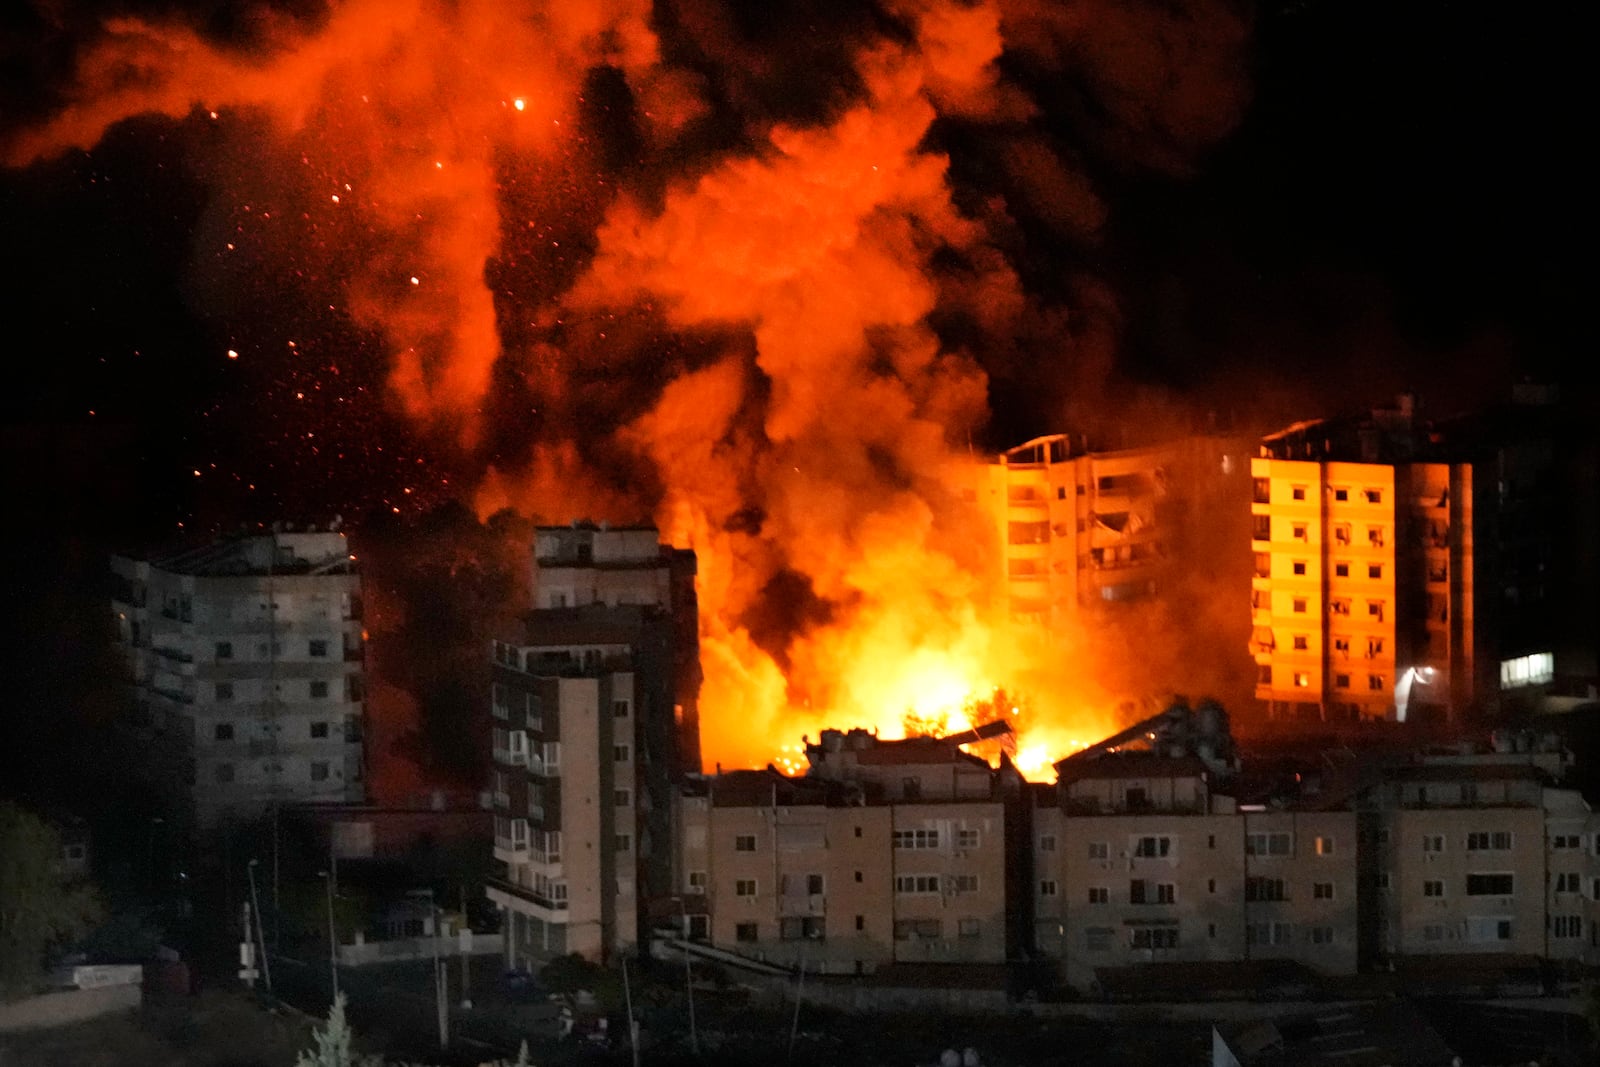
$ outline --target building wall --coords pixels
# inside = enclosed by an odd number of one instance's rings
[[[342,533],[263,536],[257,539],[286,561],[283,572],[240,575],[177,573],[148,562],[119,556],[111,563],[120,589],[113,607],[119,638],[133,673],[136,699],[147,718],[142,737],[167,764],[165,775],[179,777],[200,826],[258,815],[276,802],[359,802],[365,798],[363,736],[364,683],[360,577],[351,568]],[[327,573],[304,573],[307,556],[329,564]]]
[[[1358,963],[1357,913],[1359,904],[1357,818],[1351,811],[1317,812],[1246,812],[1238,818],[1244,837],[1240,851],[1244,931],[1244,958],[1294,960],[1324,974],[1354,974]],[[1287,852],[1280,852],[1276,844],[1287,839]]]

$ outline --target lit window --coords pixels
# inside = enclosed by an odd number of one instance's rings
[[[1294,685],[1298,688],[1308,688],[1310,685],[1310,675],[1306,672],[1296,672],[1294,675]]]
[[[1336,839],[1331,836],[1319,836],[1315,838],[1315,853],[1320,856],[1330,856],[1335,854]]]
[[[1553,680],[1553,653],[1534,653],[1533,654],[1502,661],[1500,665],[1501,686],[1504,690],[1525,686],[1546,684]]]
[[[1366,501],[1371,504],[1378,504],[1382,502],[1382,494],[1381,490],[1368,488],[1364,493]]]

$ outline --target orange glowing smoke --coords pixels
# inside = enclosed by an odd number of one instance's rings
[[[307,169],[305,216],[332,236],[303,254],[330,277],[327,301],[385,338],[392,395],[407,413],[469,451],[479,443],[497,360],[523,377],[538,419],[569,418],[519,456],[496,456],[476,500],[483,514],[510,505],[546,520],[635,517],[648,506],[668,540],[698,552],[705,685],[701,703],[705,760],[757,764],[824,725],[872,727],[895,737],[907,713],[951,716],[968,696],[1002,685],[1029,692],[1036,710],[1018,754],[1033,772],[1107,726],[1088,657],[1064,636],[1014,626],[992,594],[1001,579],[991,525],[964,505],[950,474],[986,417],[987,379],[974,354],[942,345],[929,316],[956,308],[988,336],[1014,336],[1027,300],[992,231],[1010,225],[1002,201],[955,206],[944,156],[928,147],[937,117],[995,125],[1025,198],[1056,205],[1055,228],[1092,234],[1102,211],[1089,182],[1025,126],[1034,103],[1002,79],[996,62],[1012,37],[1034,66],[1080,65],[1145,127],[1202,141],[1230,120],[1197,125],[1191,99],[1227,94],[1240,21],[1221,18],[1200,93],[1180,97],[1183,69],[1150,79],[1145,35],[1127,32],[1115,5],[893,0],[844,39],[854,77],[822,116],[785,124],[738,112],[735,138],[695,133],[709,112],[736,110],[761,94],[704,76],[704,66],[747,59],[713,3],[633,0],[345,0],[316,25],[263,15],[250,50],[224,48],[181,26],[117,18],[80,58],[77,79],[54,119],[7,142],[12,166],[96,143],[112,123],[144,113],[253,129]],[[535,180],[508,191],[505,166],[588,152],[579,117],[587,78],[601,68],[621,75],[638,118],[634,153],[656,152],[656,168],[585,177],[581,191]],[[559,281],[489,273],[509,240],[550,220],[602,216]],[[582,390],[620,364],[620,376],[660,383],[610,424],[586,411]],[[1174,43],[1189,23],[1151,9],[1165,63],[1190,55]],[[635,364],[616,363],[608,324],[631,317]],[[679,363],[658,352],[674,332],[711,348]],[[694,40],[664,50],[653,16]]]

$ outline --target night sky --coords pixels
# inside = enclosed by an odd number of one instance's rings
[[[1439,412],[1502,396],[1523,375],[1555,380],[1584,405],[1595,395],[1581,373],[1580,300],[1593,233],[1581,150],[1590,121],[1574,20],[1554,7],[1509,9],[1457,3],[1299,2],[1125,5],[1193,28],[1163,43],[1173,100],[1125,102],[1116,83],[1114,34],[1081,51],[1003,56],[999,68],[1039,106],[1009,157],[993,125],[942,117],[927,142],[948,155],[954,202],[972,214],[1002,198],[1012,224],[997,241],[1025,288],[1030,308],[1010,338],[973,344],[989,378],[989,418],[978,443],[996,449],[1038,433],[1086,427],[1108,438],[1135,436],[1150,411],[1212,414],[1248,428],[1370,404],[1408,388]],[[5,304],[10,350],[3,409],[9,582],[21,628],[7,644],[6,675],[19,681],[12,707],[68,712],[45,664],[91,664],[89,621],[105,549],[287,517],[302,520],[412,513],[470,490],[487,468],[525,461],[526,437],[560,437],[562,420],[538,400],[537,344],[561,344],[547,322],[520,325],[498,305],[511,355],[493,371],[484,432],[472,443],[401,414],[388,388],[384,338],[343,310],[338,270],[318,249],[348,243],[364,258],[383,254],[380,241],[296,208],[326,174],[281,171],[283,154],[251,153],[251,125],[266,121],[241,107],[220,121],[142,117],[114,125],[96,147],[0,170],[0,224],[11,259]],[[539,243],[508,236],[490,274],[559,292],[580,272],[605,198],[595,183],[616,180],[657,197],[675,168],[737,150],[754,114],[797,123],[833,114],[852,91],[829,42],[896,34],[890,17],[841,2],[777,6],[762,16],[688,3],[657,6],[658,32],[714,88],[711,114],[675,145],[643,148],[625,88],[602,72],[585,81],[583,137],[538,163],[501,163],[502,196],[542,220]],[[258,7],[219,4],[39,2],[0,14],[0,136],[8,146],[58,112],[76,64],[109,7],[183,23],[247,53],[265,37]],[[716,338],[631,324],[669,368],[631,358],[568,379],[633,382],[687,366]],[[1030,184],[1026,152],[1040,152],[1081,182]],[[277,10],[313,29],[329,16],[318,4],[297,0]],[[974,329],[956,314],[936,324],[947,341]],[[1073,208],[1058,193],[1086,182],[1093,204]],[[1236,51],[1216,44],[1222,25],[1242,27]],[[625,395],[606,411],[630,417],[645,401]],[[744,56],[763,56],[742,82],[730,72]],[[1189,47],[1206,76],[1185,79]],[[1087,19],[1119,5],[1078,4]],[[589,458],[627,484],[604,454]]]

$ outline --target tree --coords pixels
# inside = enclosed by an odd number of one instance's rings
[[[346,996],[341,992],[331,1005],[326,1023],[313,1032],[314,1049],[300,1052],[294,1067],[383,1067],[384,1059],[377,1055],[364,1055],[353,1051],[354,1034],[346,1018]],[[525,1039],[521,1044],[517,1058],[513,1063],[501,1060],[487,1063],[481,1067],[533,1067],[528,1058],[528,1046]],[[412,1067],[426,1067],[418,1063]]]
[[[11,997],[29,992],[42,976],[47,952],[86,933],[103,914],[98,895],[90,885],[67,878],[61,870],[62,845],[56,832],[37,816],[10,803],[0,803],[0,900],[0,995]]]

